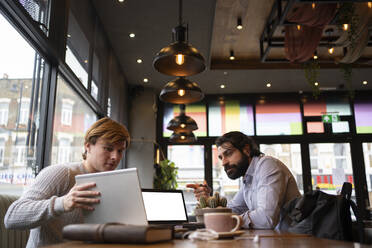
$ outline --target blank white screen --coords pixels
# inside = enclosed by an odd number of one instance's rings
[[[181,193],[153,192],[142,192],[146,213],[148,221],[187,221],[187,217],[185,212],[183,200]]]

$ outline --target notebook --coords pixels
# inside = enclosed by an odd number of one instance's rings
[[[182,190],[166,190],[146,189],[142,189],[142,194],[144,202],[147,218],[148,223],[153,224],[166,224],[181,225],[191,229],[200,228],[204,226],[203,224],[192,222],[188,222],[188,217],[186,207]]]
[[[137,170],[136,168],[131,168],[129,169],[124,169],[105,172],[77,175],[75,178],[77,184],[92,182],[96,182],[96,187],[91,190],[96,190],[101,192],[100,200],[99,204],[94,205],[95,210],[91,211],[83,210],[85,223],[101,224],[111,222],[117,222],[136,225],[147,225],[148,223],[146,218],[146,214],[142,197],[140,185]]]

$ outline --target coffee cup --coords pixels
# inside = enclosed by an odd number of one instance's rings
[[[241,216],[231,213],[205,213],[204,216],[204,223],[207,229],[211,229],[217,232],[234,232],[241,228],[242,223],[242,219]]]

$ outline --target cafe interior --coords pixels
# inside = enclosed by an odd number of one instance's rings
[[[85,132],[97,119],[107,116],[127,126],[131,136],[131,143],[118,168],[137,168],[142,188],[154,188],[165,166],[173,168],[169,183],[171,187],[183,190],[188,213],[192,215],[197,202],[191,190],[186,188],[187,183],[208,183],[214,192],[219,192],[229,200],[235,195],[243,181],[228,179],[217,156],[216,138],[230,131],[240,131],[254,138],[263,153],[277,158],[284,162],[293,174],[301,194],[318,189],[330,194],[339,194],[344,181],[352,184],[352,199],[356,203],[367,228],[372,219],[372,38],[372,2],[361,0],[322,1],[318,0],[94,0],[0,0],[0,193],[19,196],[45,166],[80,161]]]

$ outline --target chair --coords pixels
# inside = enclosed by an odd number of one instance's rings
[[[14,230],[6,229],[4,225],[4,217],[8,208],[18,197],[16,196],[4,195],[0,195],[0,221],[1,219],[0,228],[0,247],[3,248],[23,248],[26,246],[29,234],[29,230]]]

